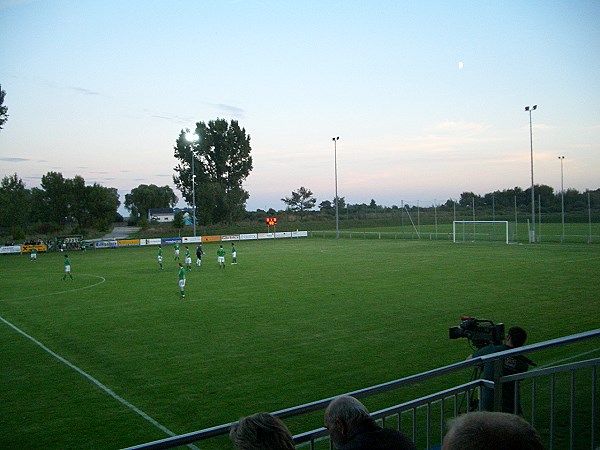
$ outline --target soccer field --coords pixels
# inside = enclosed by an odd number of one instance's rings
[[[187,276],[186,301],[179,300],[177,270],[171,246],[164,246],[164,271],[159,271],[156,247],[94,250],[69,254],[74,279],[63,281],[63,254],[39,254],[35,263],[26,256],[0,256],[0,333],[2,417],[0,424],[0,448],[120,448],[233,421],[252,412],[278,410],[406,376],[462,360],[471,351],[465,340],[448,340],[448,328],[457,325],[464,314],[527,328],[532,343],[600,327],[600,247],[596,245],[538,245],[460,244],[427,241],[302,239],[298,240],[248,241],[237,243],[238,265],[219,269],[215,258],[218,244],[207,243],[201,271],[195,266]],[[581,343],[581,351],[592,349],[593,343]],[[540,357],[561,359],[556,351]]]

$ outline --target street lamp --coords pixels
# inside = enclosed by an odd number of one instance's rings
[[[561,170],[561,207],[562,225],[562,229],[561,244],[564,240],[565,233],[564,212],[564,194],[563,173],[563,162],[565,157],[563,156],[559,156],[558,159],[560,160]]]
[[[193,149],[193,143],[199,140],[199,136],[196,134],[188,131],[186,134],[186,140],[192,145],[190,146],[191,152],[191,161],[192,183],[192,190],[193,212],[193,234],[196,238],[196,213],[195,190],[195,180],[196,176],[195,171],[195,157]]]
[[[334,158],[335,180],[335,202],[336,224],[336,239],[339,239],[339,220],[338,199],[338,195],[337,172],[337,141],[339,140],[339,136],[332,138],[334,145]]]
[[[534,183],[533,155],[532,127],[532,117],[531,112],[537,109],[537,105],[533,105],[532,107],[526,106],[524,111],[529,112],[530,124],[530,134],[531,168],[531,195],[532,217],[532,229],[530,233],[529,240],[530,243],[536,243],[535,228],[535,206]]]

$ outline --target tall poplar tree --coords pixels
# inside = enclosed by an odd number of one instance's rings
[[[229,123],[222,118],[207,122],[198,122],[194,131],[196,137],[190,142],[185,129],[181,131],[174,148],[174,156],[179,162],[175,168],[174,182],[188,204],[192,205],[194,198],[192,188],[192,157],[194,160],[195,186],[195,200],[197,212],[197,219],[200,223],[207,224],[226,222],[230,223],[242,217],[250,194],[241,186],[252,169],[250,137],[235,119]]]

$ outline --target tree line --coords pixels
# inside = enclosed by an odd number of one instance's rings
[[[458,199],[449,199],[442,203],[431,205],[420,205],[416,202],[402,202],[398,205],[387,206],[378,204],[375,199],[371,199],[370,203],[351,204],[346,201],[345,197],[338,197],[338,212],[341,217],[358,219],[379,214],[391,213],[402,208],[410,211],[419,209],[424,211],[436,209],[453,211],[457,208],[465,210],[475,208],[480,211],[485,210],[491,219],[494,214],[513,215],[515,211],[527,213],[531,207],[531,188],[525,189],[516,187],[511,189],[499,190],[481,195],[468,191],[461,193]],[[570,214],[585,214],[589,207],[596,212],[600,207],[600,189],[582,192],[572,188],[567,189],[563,192],[555,192],[551,185],[534,185],[534,193],[537,211],[540,205],[544,214],[560,213],[563,211]],[[281,199],[286,206],[286,212],[299,216],[301,221],[306,215],[335,215],[335,199],[322,201],[317,207],[317,200],[310,189],[302,186],[288,196]]]
[[[0,225],[16,239],[24,238],[26,233],[46,235],[60,231],[70,225],[74,232],[81,232],[86,229],[93,228],[106,231],[114,221],[120,203],[117,189],[104,187],[96,183],[86,186],[84,178],[78,175],[71,179],[66,178],[60,173],[51,171],[41,177],[40,188],[27,189],[21,178],[16,174],[4,177],[0,183]]]

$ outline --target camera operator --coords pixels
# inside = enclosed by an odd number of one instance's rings
[[[527,333],[523,328],[517,327],[512,327],[509,330],[504,344],[498,345],[491,344],[479,349],[467,357],[468,359],[520,347],[524,344],[527,338]],[[504,357],[503,364],[503,376],[511,375],[528,371],[529,360],[522,355]],[[503,384],[502,395],[502,412],[514,413],[515,382],[511,382]],[[481,390],[482,410],[493,411],[494,395],[493,389],[483,386]],[[483,378],[489,380],[493,380],[494,370],[494,362],[488,362],[483,365]],[[520,401],[518,401],[518,415],[522,412]]]

